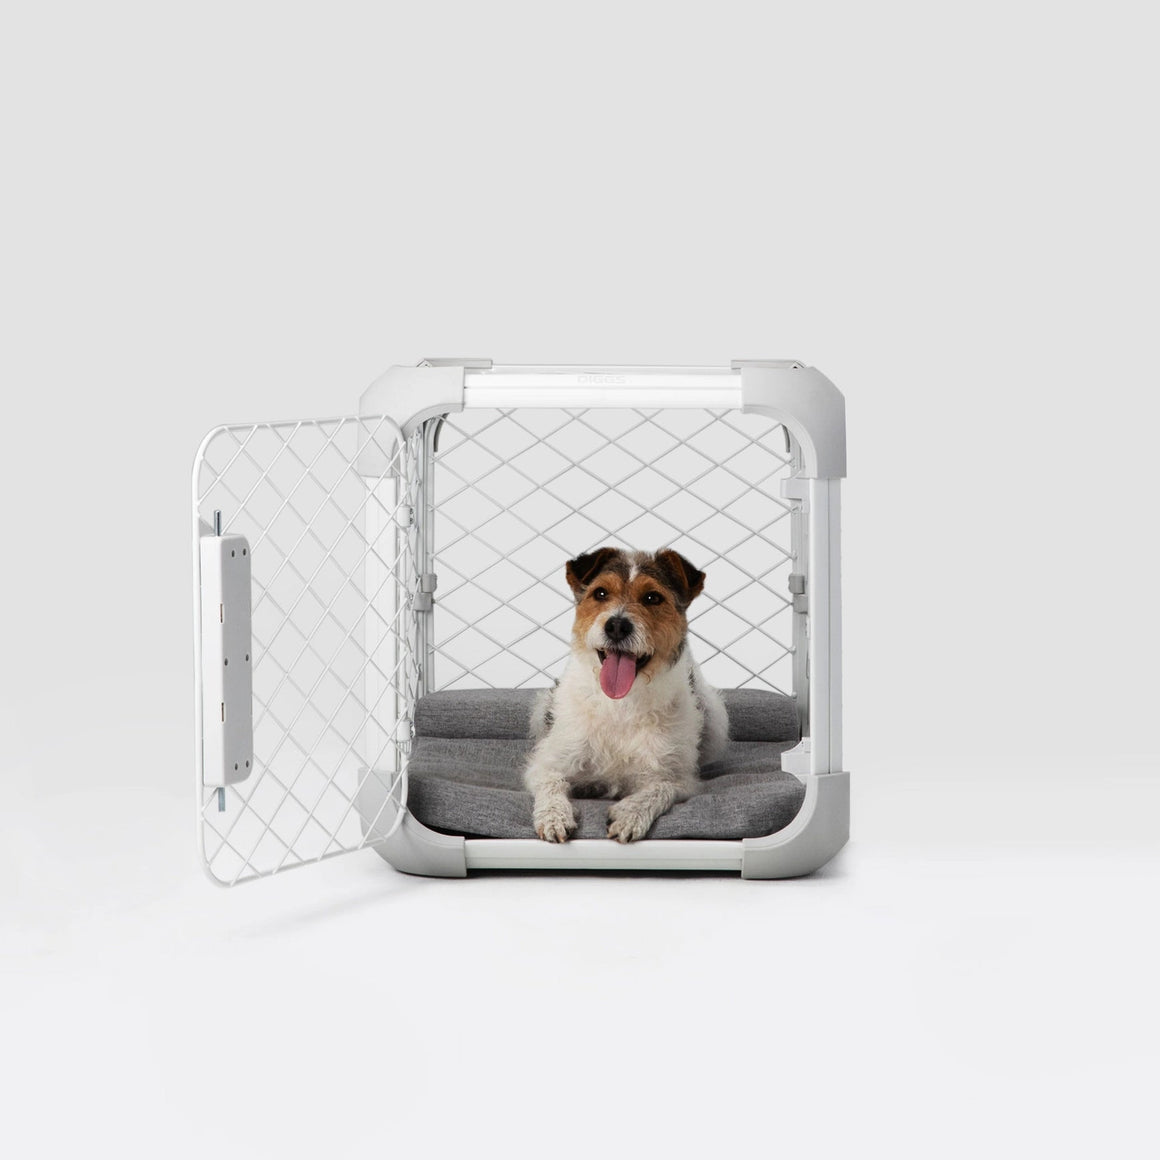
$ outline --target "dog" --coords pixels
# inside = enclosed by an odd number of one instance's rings
[[[533,795],[533,823],[538,837],[549,842],[566,842],[578,825],[572,797],[609,797],[617,799],[608,810],[607,836],[624,844],[644,838],[658,817],[699,790],[699,767],[721,757],[728,742],[728,717],[720,694],[706,682],[689,649],[686,610],[703,589],[706,575],[673,549],[647,553],[605,547],[567,562],[564,574],[576,601],[570,656],[560,680],[535,698],[530,731],[535,743],[524,772],[524,784]]]

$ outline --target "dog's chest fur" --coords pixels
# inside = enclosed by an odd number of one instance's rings
[[[574,655],[544,706],[545,714],[538,732],[552,731],[554,740],[568,756],[564,776],[577,789],[598,788],[609,796],[627,795],[655,776],[657,769],[671,771],[675,780],[695,782],[706,725],[704,707],[694,691],[695,677],[692,662],[688,658],[642,684],[631,699],[612,701],[601,691],[590,663]]]

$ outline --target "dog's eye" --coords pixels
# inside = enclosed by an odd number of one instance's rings
[[[601,587],[595,589],[592,593],[594,599],[600,602],[606,601],[608,598],[608,593],[606,589]]]
[[[644,595],[643,602],[646,605],[656,606],[664,603],[664,598],[659,592],[651,591]]]

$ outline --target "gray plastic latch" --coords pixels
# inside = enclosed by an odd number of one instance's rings
[[[795,612],[808,612],[808,599],[806,593],[806,575],[798,573],[793,573],[788,576],[789,590],[793,597],[793,607]]]
[[[414,597],[413,606],[414,610],[420,612],[427,612],[433,610],[434,600],[434,593],[437,587],[437,575],[433,573],[426,573],[419,576],[419,587]]]
[[[253,731],[251,550],[248,540],[239,534],[203,535],[200,539],[201,636],[203,718],[202,723],[202,781],[207,787],[226,787],[245,780],[253,770]]]

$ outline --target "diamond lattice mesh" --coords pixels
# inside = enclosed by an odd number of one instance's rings
[[[372,816],[365,835],[357,804],[370,787],[381,809],[393,793],[398,800],[409,743],[409,705],[413,705],[417,670],[407,595],[413,588],[413,542],[406,515],[413,507],[411,453],[387,419],[361,418],[221,428],[207,441],[195,470],[196,516],[210,529],[219,510],[222,532],[245,534],[251,546],[252,590],[254,767],[249,779],[225,789],[225,810],[219,813],[217,790],[203,787],[201,809],[206,862],[215,878],[230,884],[345,852],[382,838],[383,829]]]
[[[544,686],[557,676],[567,655],[573,605],[563,574],[566,560],[605,544],[644,549],[675,548],[707,573],[705,592],[689,609],[693,653],[714,685],[791,691],[792,615],[787,579],[792,567],[790,504],[780,498],[779,483],[791,469],[783,428],[767,418],[733,411],[607,409],[468,411],[449,417],[440,430],[434,460],[434,568],[439,578],[434,622],[435,688]]]

